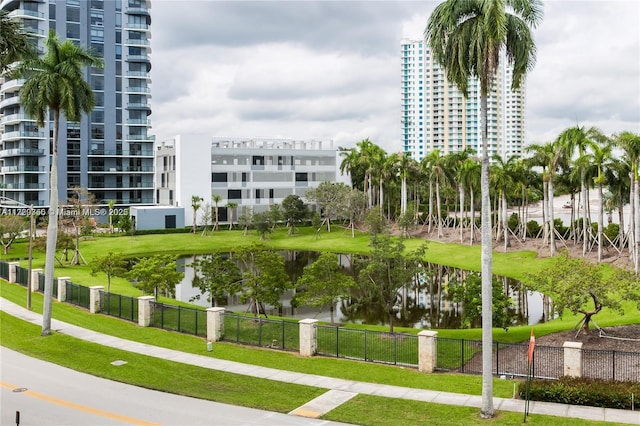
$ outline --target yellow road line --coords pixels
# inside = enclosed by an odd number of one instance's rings
[[[121,415],[90,407],[53,397],[30,390],[25,390],[19,394],[28,396],[61,406],[98,416],[130,424],[144,426],[157,426],[160,424],[145,421],[131,417]],[[0,386],[12,390],[19,389],[19,387],[2,381],[0,381]]]

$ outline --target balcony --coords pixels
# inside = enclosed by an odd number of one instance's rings
[[[131,6],[127,6],[125,9],[125,13],[130,14],[145,15],[149,15],[150,11],[149,12],[149,8],[147,5],[139,4],[141,5]]]
[[[2,117],[0,120],[0,124],[15,124],[24,121],[30,121],[34,122],[36,120],[25,114],[12,114]]]
[[[1,139],[3,142],[5,141],[25,139],[44,139],[44,132],[40,132],[18,131],[14,131],[12,132],[8,132],[3,134]]]
[[[155,135],[150,136],[148,135],[130,135],[125,138],[125,140],[130,141],[145,141],[154,142],[155,140]]]
[[[44,183],[0,183],[0,189],[7,190],[39,190],[44,189]]]
[[[132,62],[150,62],[150,58],[148,54],[143,54],[139,55],[128,55],[126,56],[126,60]]]
[[[44,155],[44,149],[22,148],[14,148],[12,149],[8,149],[0,151],[0,157],[25,156],[39,156]]]
[[[155,169],[151,166],[120,166],[112,167],[98,166],[89,167],[89,173],[116,173],[114,174],[123,173],[129,173],[133,172],[140,173],[153,173]]]
[[[19,96],[13,96],[11,97],[5,98],[4,100],[0,101],[0,110],[8,106],[15,105],[19,104]]]
[[[150,105],[147,103],[127,103],[127,108],[130,109],[143,109],[148,110],[150,109]]]
[[[125,124],[132,126],[151,126],[151,120],[149,119],[127,119]]]
[[[146,23],[132,23],[128,22],[123,24],[124,28],[128,30],[137,30],[148,31],[150,26]]]
[[[139,78],[150,79],[148,72],[144,71],[126,71],[126,77],[131,78]]]
[[[41,12],[22,9],[18,9],[8,13],[9,17],[15,18],[32,19],[45,20],[44,13]]]
[[[141,46],[146,47],[150,46],[150,41],[147,39],[127,39],[124,41],[124,45],[135,46]]]
[[[16,92],[24,85],[25,81],[24,79],[14,79],[4,82],[1,86],[2,92],[6,93],[15,92]]]
[[[132,93],[150,93],[150,88],[148,87],[126,87],[125,90],[125,92]]]
[[[19,173],[30,172],[41,173],[45,172],[45,168],[42,166],[5,166],[0,168],[0,173],[6,173],[4,174],[15,173]]]
[[[94,150],[90,150],[88,156],[98,156],[121,157],[126,157],[130,156],[135,157],[153,157],[154,155],[153,150],[134,150],[130,151],[122,150],[103,150],[98,149]]]

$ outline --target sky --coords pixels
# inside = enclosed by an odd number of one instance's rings
[[[158,142],[170,140],[177,134],[199,134],[208,137],[283,138],[333,140],[335,147],[351,147],[366,137],[390,153],[401,151],[400,108],[400,42],[402,38],[419,39],[437,1],[264,1],[152,0],[152,130]],[[599,128],[608,135],[627,130],[640,134],[640,0],[548,0],[543,3],[544,19],[533,32],[537,47],[537,64],[527,77],[526,144],[552,142],[562,130],[575,125]]]

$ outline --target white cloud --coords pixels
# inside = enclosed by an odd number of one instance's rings
[[[243,2],[154,0],[152,9],[153,57],[153,130],[161,141],[180,133],[199,133],[220,136],[274,137],[333,139],[336,145],[351,146],[366,136],[389,152],[400,150],[400,38],[420,38],[435,2],[385,1],[358,2],[314,1],[281,2],[277,1]],[[528,142],[542,142],[554,139],[561,130],[576,124],[599,127],[609,133],[625,130],[640,132],[640,1],[594,1],[545,1],[545,19],[534,33],[538,46],[537,65],[527,80],[528,108]]]

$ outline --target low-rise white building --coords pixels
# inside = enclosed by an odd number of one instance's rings
[[[202,197],[202,206],[208,203],[213,206],[212,196],[219,195],[219,220],[226,223],[228,215],[227,203],[237,203],[234,219],[244,206],[255,212],[265,211],[273,204],[279,204],[289,195],[294,194],[303,198],[308,189],[317,187],[320,183],[326,181],[335,182],[340,177],[338,151],[331,141],[310,140],[206,137],[198,135],[180,135],[158,146],[156,152],[156,200],[158,204],[185,207],[185,226],[191,226],[193,221],[192,196]]]

